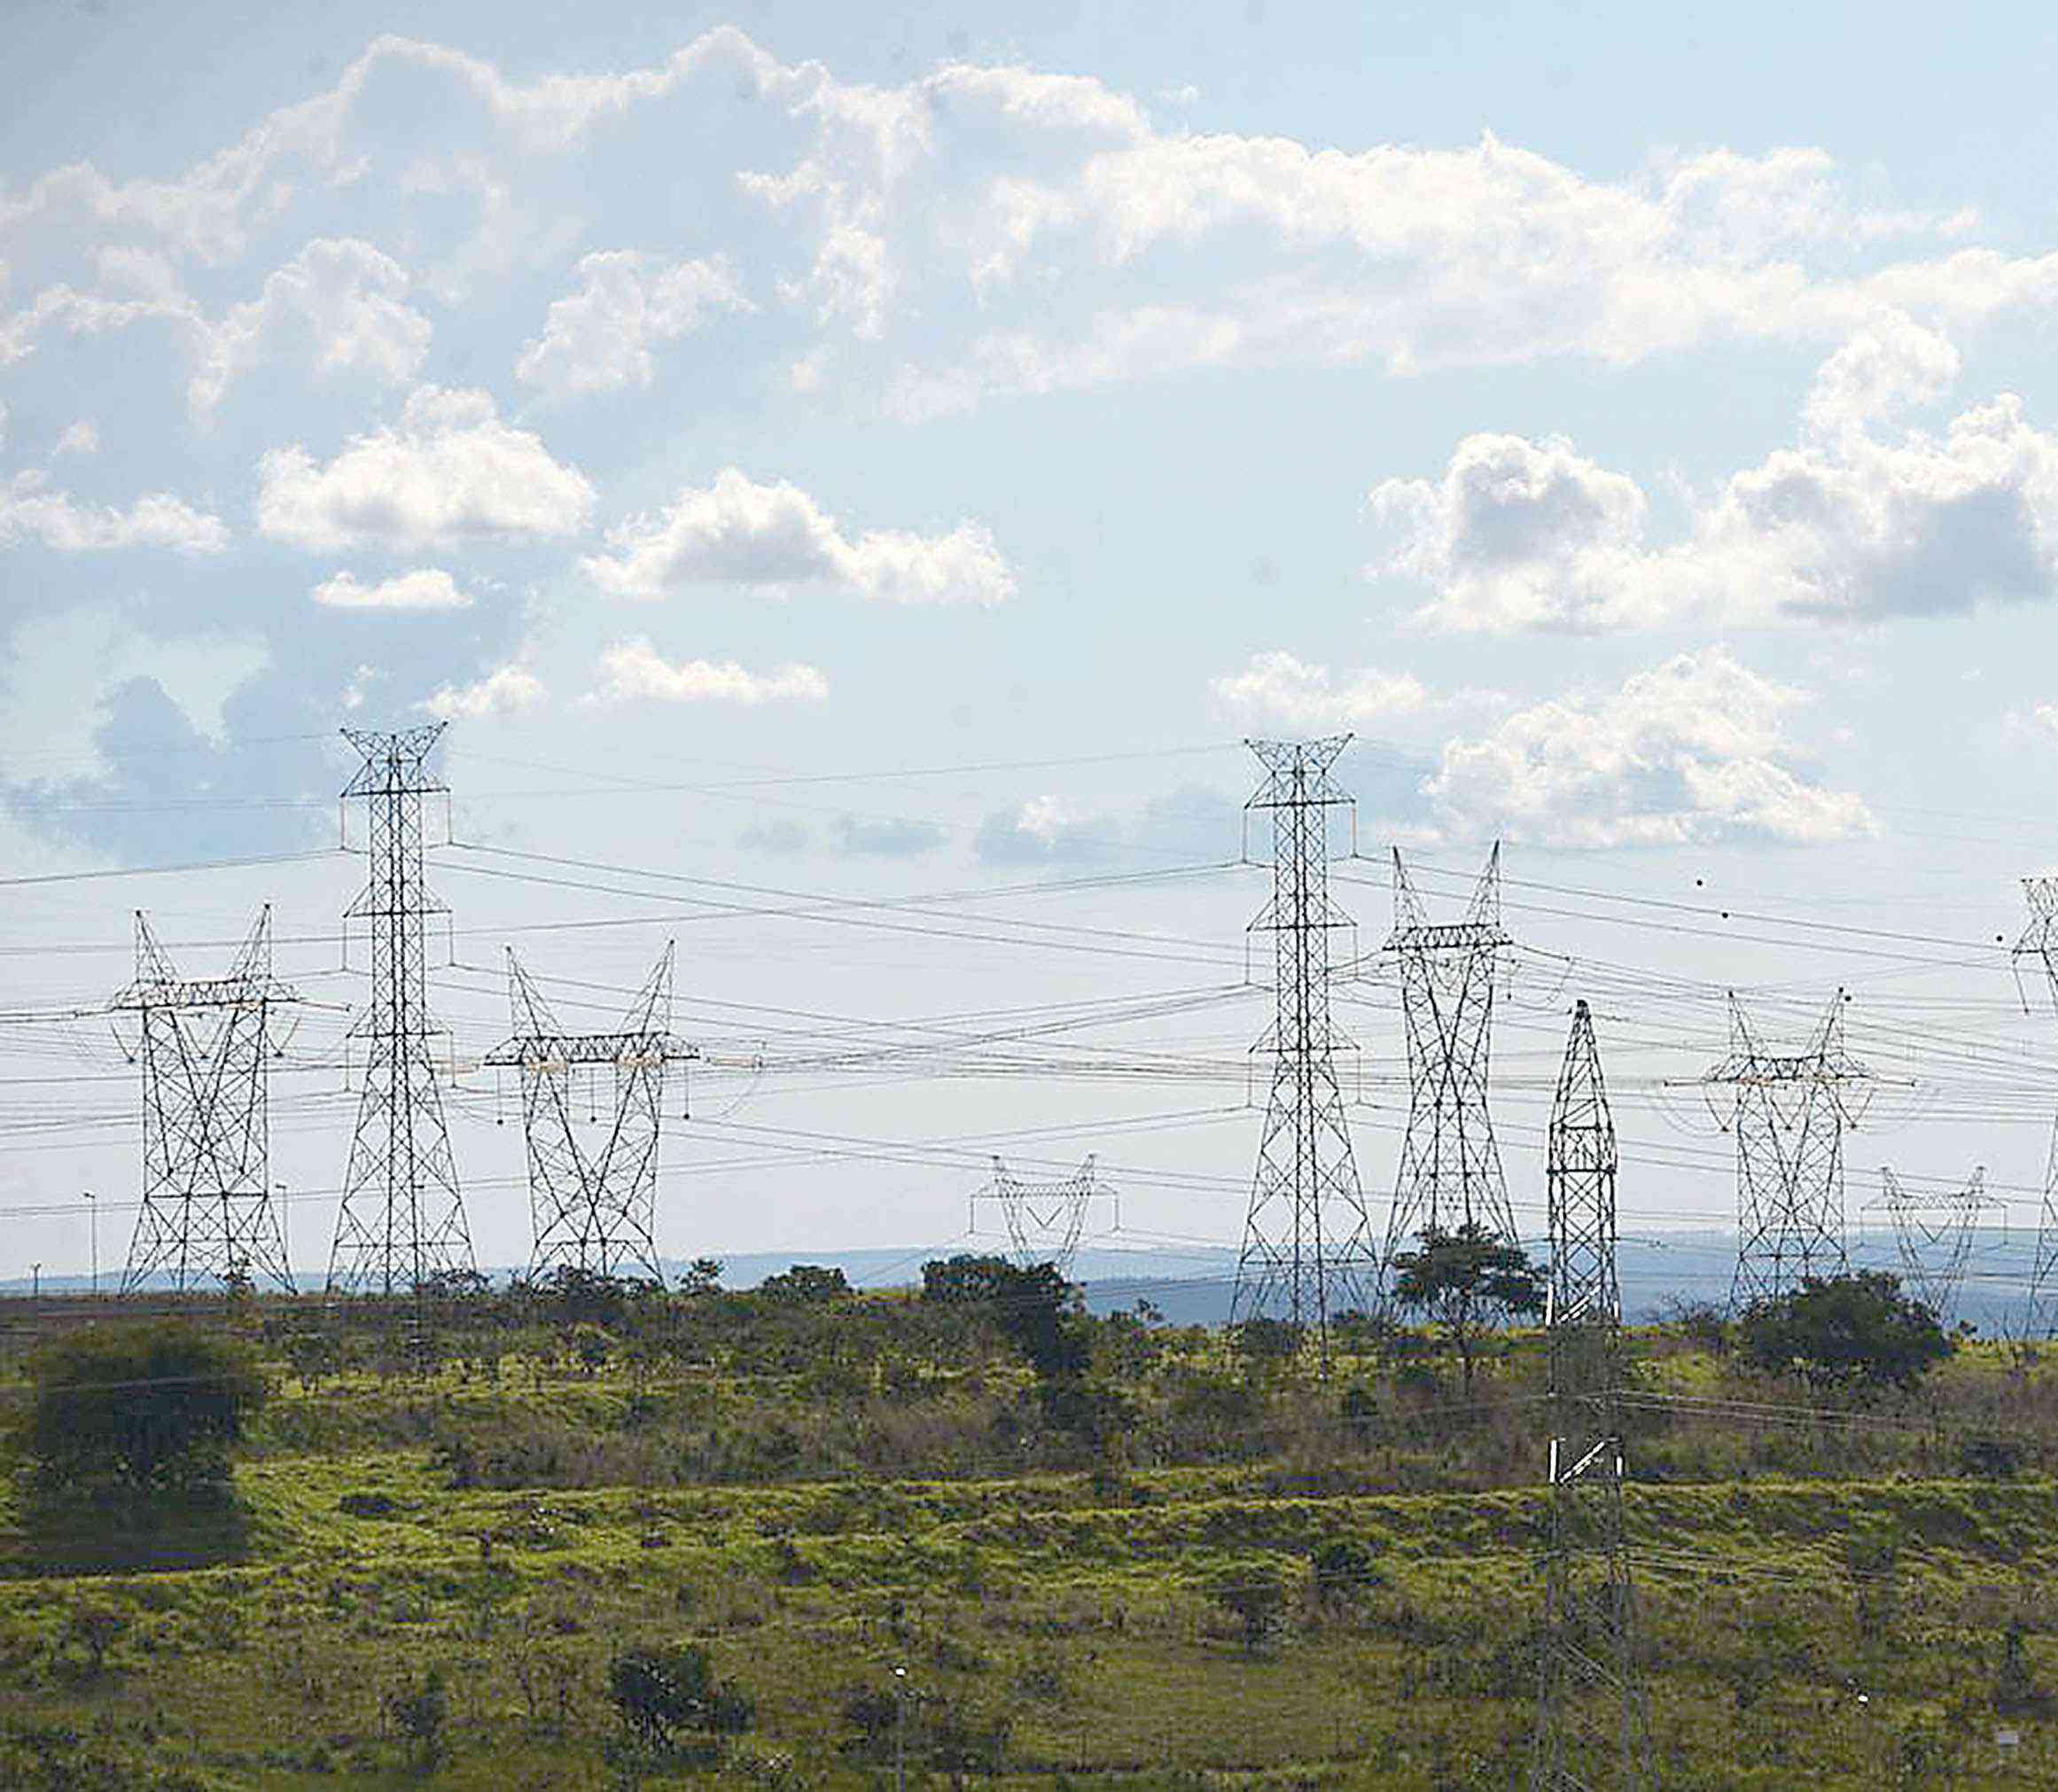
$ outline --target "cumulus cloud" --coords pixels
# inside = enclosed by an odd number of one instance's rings
[[[409,272],[391,257],[362,240],[321,238],[308,243],[290,262],[269,274],[257,298],[229,308],[216,325],[199,327],[197,365],[188,389],[191,406],[198,416],[214,409],[235,379],[271,357],[290,355],[324,374],[357,370],[391,386],[413,378],[426,355],[433,330],[430,320],[403,302],[410,284]]]
[[[754,673],[735,660],[697,658],[676,663],[666,660],[647,640],[638,637],[612,643],[600,656],[601,682],[588,700],[608,705],[640,700],[731,703],[749,706],[780,701],[821,701],[829,695],[828,680],[816,667],[791,662],[765,673]]]
[[[577,265],[578,290],[550,305],[542,336],[526,344],[516,366],[517,378],[559,398],[651,384],[656,369],[651,347],[690,333],[718,312],[752,309],[732,263],[724,255],[665,265],[635,250],[589,253]]]
[[[1495,836],[1572,847],[1692,845],[1735,837],[1817,845],[1870,835],[1877,827],[1861,796],[1812,783],[1797,761],[1785,720],[1808,693],[1754,674],[1720,648],[1676,657],[1630,677],[1617,690],[1548,700],[1514,711],[1479,736],[1450,741],[1423,789],[1442,832],[1475,837]]]
[[[269,451],[260,464],[259,528],[268,537],[319,551],[367,546],[405,551],[493,539],[552,538],[576,534],[587,525],[594,490],[581,471],[554,460],[537,434],[501,422],[488,393],[423,386],[409,396],[400,426],[355,437],[325,465],[300,445]]]
[[[1685,528],[1675,541],[1653,541],[1646,495],[1635,480],[1581,456],[1569,441],[1481,433],[1462,440],[1438,478],[1384,479],[1370,492],[1370,510],[1392,540],[1371,570],[1429,584],[1436,594],[1420,617],[1438,627],[1466,632],[1602,631],[1696,619],[1734,624],[1794,616],[1852,621],[1966,612],[1984,603],[2048,601],[2058,595],[2058,439],[2030,424],[2019,398],[2006,394],[1959,413],[1938,432],[1908,427],[1890,437],[1866,430],[1866,418],[1937,396],[1956,365],[1950,346],[1928,332],[1898,331],[1862,335],[1827,362],[1813,388],[1803,438],[1690,502]]]
[[[333,608],[401,611],[450,610],[470,607],[474,600],[458,588],[449,573],[435,567],[408,571],[368,587],[346,570],[316,585],[309,594],[316,604]]]
[[[518,663],[510,663],[466,685],[446,683],[424,701],[420,707],[440,720],[474,720],[499,714],[519,713],[540,705],[549,697],[545,685],[531,670]]]
[[[1210,691],[1218,707],[1241,727],[1306,731],[1357,728],[1421,709],[1428,700],[1425,690],[1415,676],[1363,668],[1334,681],[1328,666],[1308,664],[1282,650],[1254,653],[1241,671],[1211,680]]]
[[[90,420],[79,420],[66,427],[58,437],[52,450],[53,457],[69,454],[90,456],[98,451],[100,441],[97,427]]]
[[[51,487],[46,473],[25,469],[0,487],[0,545],[28,538],[66,553],[144,547],[167,548],[190,554],[221,553],[230,543],[230,532],[218,517],[200,511],[166,492],[145,495],[125,508],[81,503],[66,492]]]
[[[583,568],[601,588],[621,597],[651,600],[696,582],[726,583],[768,589],[811,586],[840,588],[873,600],[900,604],[1000,604],[1013,593],[1016,578],[985,526],[968,521],[939,536],[891,529],[849,534],[809,495],[790,483],[761,484],[733,467],[723,470],[709,488],[685,490],[670,508],[656,516],[638,518],[609,533],[610,554],[587,557]]]
[[[974,852],[982,861],[997,865],[1081,864],[1103,862],[1125,849],[1128,830],[1125,818],[1106,809],[1085,806],[1058,795],[1042,794],[986,815],[975,836]]]

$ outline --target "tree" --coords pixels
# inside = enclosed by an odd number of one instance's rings
[[[386,1696],[386,1713],[395,1731],[408,1742],[417,1772],[426,1776],[441,1758],[449,1709],[446,1679],[440,1667],[432,1666],[419,1683],[409,1682]]]
[[[1022,1267],[1002,1257],[961,1254],[946,1260],[931,1261],[924,1266],[923,1299],[946,1304],[978,1305],[988,1309],[998,1327],[1044,1383],[1075,1381],[1083,1376],[1090,1360],[1090,1343],[1082,1319],[1079,1293],[1050,1262]]]
[[[242,1342],[175,1319],[145,1323],[97,1326],[58,1340],[37,1354],[31,1365],[33,1396],[24,1441],[36,1491],[45,1495],[128,1500],[226,1500],[230,1485],[230,1455],[269,1391],[252,1352]]]
[[[1280,1566],[1267,1560],[1239,1562],[1220,1573],[1208,1586],[1209,1593],[1241,1620],[1243,1645],[1246,1655],[1253,1655],[1281,1620],[1297,1588]]]
[[[799,1304],[820,1303],[851,1295],[853,1291],[842,1268],[796,1263],[786,1272],[767,1277],[760,1285],[757,1293],[774,1300]]]
[[[1469,1221],[1451,1232],[1432,1226],[1420,1234],[1420,1250],[1395,1254],[1392,1296],[1398,1305],[1423,1314],[1439,1327],[1461,1354],[1464,1387],[1469,1393],[1473,1383],[1475,1352],[1481,1336],[1501,1317],[1537,1316],[1545,1307],[1542,1274],[1517,1244],[1503,1240],[1478,1221]]]
[[[609,1670],[609,1698],[635,1741],[651,1750],[668,1749],[680,1729],[718,1734],[739,1732],[749,1727],[754,1717],[753,1702],[731,1681],[716,1681],[706,1649],[697,1643],[626,1650],[613,1658]]]
[[[1929,1306],[1903,1293],[1899,1278],[1887,1272],[1866,1271],[1831,1278],[1806,1278],[1798,1289],[1749,1307],[1739,1322],[1742,1354],[1751,1365],[1769,1372],[1797,1372],[1818,1390],[1842,1388],[1873,1393],[1890,1387],[1910,1391],[1930,1368],[1951,1355],[1955,1344]]]

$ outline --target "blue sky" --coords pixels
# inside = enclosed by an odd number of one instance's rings
[[[699,912],[681,947],[682,1020],[719,1048],[706,1097],[740,1132],[681,1141],[670,1249],[942,1239],[990,1139],[1120,1155],[1144,1191],[1125,1211],[1165,1238],[1235,1236],[1252,1132],[1224,1077],[1264,1023],[1262,994],[1069,1039],[1186,1053],[1185,1079],[909,1074],[861,1088],[843,1070],[746,1071],[773,1039],[1066,1001],[1145,999],[1237,972],[1260,874],[1200,871],[1236,855],[1247,733],[1353,732],[1362,844],[1400,842],[1456,888],[1497,836],[1530,889],[1505,1077],[1511,1141],[1532,1127],[1571,982],[1605,986],[1650,1154],[1645,1209],[1679,1221],[1726,1210],[1725,1146],[1667,1086],[1721,1052],[1721,990],[1741,982],[1791,1025],[1847,980],[1857,1040],[1920,1082],[1877,1149],[1942,1183],[1979,1156],[2019,1198],[2041,1178],[2048,1017],[2026,1017],[1992,939],[2018,926],[2017,877],[2047,864],[2058,559],[2058,239],[2047,192],[2051,24],[2026,10],[1970,8],[1946,36],[1915,9],[1301,8],[949,9],[488,10],[22,9],[0,165],[0,844],[17,877],[0,920],[25,1005],[89,1005],[121,980],[127,909],[144,903],[203,962],[259,900],[280,905],[283,962],[328,1003],[355,993],[325,945],[357,868],[341,856],[168,880],[124,869],[323,848],[347,768],[332,728],[447,717],[459,850],[439,875],[465,933],[438,992],[465,1064],[495,1042],[497,929],[604,1005],[682,924],[645,883],[479,853],[484,846],[820,898],[965,900],[1007,944]],[[133,1182],[121,1060],[104,1032],[22,1031],[6,1042],[23,1079],[76,1062],[108,1079],[0,1158],[20,1205]],[[310,1192],[332,1185],[350,1115],[334,1079],[339,1005],[302,1023],[281,1173]],[[487,1255],[519,1255],[518,1163],[471,1071],[458,1140]],[[1397,1020],[1376,977],[1355,996],[1375,1097],[1361,1151],[1376,1219],[1390,1181]],[[1903,947],[1770,924],[1745,939],[1721,907],[1908,934]],[[1385,902],[1376,863],[1347,894],[1376,945]],[[846,1156],[781,1169],[810,1128],[845,1139]],[[34,1219],[53,1260],[77,1249],[70,1218]],[[1640,898],[1630,925],[1571,889]],[[893,1165],[848,1141],[926,1141]],[[1181,942],[1119,958],[1114,935]],[[1133,880],[1017,895],[1025,882]]]

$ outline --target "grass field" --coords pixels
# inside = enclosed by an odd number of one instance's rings
[[[1521,1783],[1533,1715],[1540,1520],[1535,1362],[1518,1347],[1468,1396],[1435,1355],[1238,1376],[1203,1334],[1170,1334],[1097,1376],[1125,1394],[1127,1422],[1077,1464],[1025,1418],[1025,1375],[986,1343],[945,1340],[894,1386],[875,1359],[834,1385],[759,1360],[581,1360],[559,1335],[490,1370],[455,1360],[425,1378],[344,1368],[306,1387],[285,1373],[237,1472],[241,1524],[62,1541],[11,1523],[0,1540],[0,1783],[12,1787],[584,1788],[643,1784],[861,1787],[888,1783],[898,1718],[916,1784],[972,1775],[1010,1786],[1507,1788]],[[2039,1445],[1998,1464],[1967,1443],[1990,1420],[2043,1436],[2050,1371],[1971,1350],[1920,1398],[1739,1426],[1694,1407],[1642,1417],[1632,1455],[1657,1474],[1628,1503],[1661,1784],[1689,1788],[2058,1786],[2058,1730],[2042,1695],[2058,1685],[2058,1482]],[[628,1648],[691,1640],[753,1700],[750,1727],[651,1759],[628,1749],[606,1687],[610,1663]],[[1674,1336],[1640,1339],[1640,1387],[1789,1409],[1799,1402]],[[1319,1586],[1312,1563],[1337,1539],[1358,1544],[1361,1570]],[[1221,1595],[1255,1583],[1278,1589],[1265,1623],[1248,1626]],[[434,1679],[444,1695],[433,1737],[409,1734],[409,1701]],[[923,1471],[823,1472],[820,1464],[867,1448]]]

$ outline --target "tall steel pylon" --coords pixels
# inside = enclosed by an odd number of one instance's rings
[[[367,800],[370,822],[368,887],[346,916],[368,923],[370,939],[370,1002],[350,1035],[366,1044],[365,1078],[332,1248],[327,1287],[334,1292],[386,1295],[417,1291],[440,1276],[475,1266],[429,1039],[436,1030],[426,1000],[425,919],[443,908],[426,891],[424,877],[423,799],[448,790],[426,762],[446,724],[438,722],[400,732],[341,731],[364,761],[341,796]]]
[[[2047,1157],[2031,1274],[2019,1323],[2018,1336],[2025,1339],[2048,1339],[2058,1337],[2058,1120],[2054,1120]]]
[[[1982,1212],[2001,1204],[1984,1194],[1984,1166],[1977,1166],[1963,1190],[1927,1193],[1908,1190],[1890,1167],[1882,1165],[1883,1195],[1871,1206],[1884,1209],[1892,1222],[1905,1285],[1945,1323],[1952,1321]]]
[[[1739,1241],[1730,1304],[1736,1310],[1781,1297],[1809,1277],[1833,1277],[1845,1273],[1844,1133],[1861,1120],[1873,1074],[1846,1051],[1844,1040],[1844,991],[1837,991],[1804,1051],[1782,1054],[1766,1051],[1754,1035],[1741,1003],[1730,994],[1730,1052],[1700,1079],[1712,1107],[1718,1087],[1734,1090],[1730,1126],[1736,1141]]]
[[[2022,1316],[2022,1336],[2032,1339],[2058,1337],[2058,1122],[2054,1122],[2046,1170],[2032,1271]],[[2039,877],[2022,880],[2031,916],[2011,954],[2019,979],[2023,961],[2034,958],[2043,970],[2054,1009],[2058,1009],[2058,877]]]
[[[1001,1156],[993,1157],[993,1180],[986,1188],[974,1192],[974,1222],[979,1200],[999,1202],[1015,1262],[1022,1268],[1048,1261],[1065,1277],[1071,1274],[1091,1204],[1099,1197],[1110,1200],[1119,1226],[1119,1195],[1096,1176],[1095,1157],[1090,1154],[1069,1177],[1032,1180],[1010,1172]]]
[[[1552,1441],[1539,1714],[1530,1779],[1532,1792],[1649,1792],[1653,1772],[1646,1702],[1634,1653],[1633,1581],[1625,1539],[1624,1492],[1625,1473],[1618,1394],[1621,1384],[1620,1298],[1616,1261],[1618,1147],[1589,1010],[1583,1000],[1577,1006],[1547,1131],[1547,1171],[1551,1255],[1547,1314]]]
[[[698,1050],[670,1033],[674,947],[670,943],[615,1032],[574,1035],[564,1031],[511,947],[507,952],[513,1036],[485,1060],[488,1065],[516,1069],[521,1081],[534,1233],[531,1274],[540,1278],[564,1268],[609,1278],[628,1274],[663,1282],[655,1236],[657,1179],[665,1093],[672,1064],[698,1058]],[[595,1086],[603,1071],[612,1074],[612,1088],[604,1119],[596,1087],[581,1104],[574,1080],[582,1069]],[[590,1143],[580,1140],[579,1109],[589,1110]]]
[[[1488,1103],[1493,1015],[1504,952],[1513,944],[1500,918],[1500,847],[1496,842],[1476,885],[1463,921],[1432,924],[1397,849],[1392,852],[1393,928],[1384,949],[1398,959],[1408,1056],[1409,1110],[1382,1261],[1384,1273],[1423,1232],[1477,1226],[1510,1243],[1518,1237]]]
[[[136,913],[136,979],[115,998],[114,1008],[136,1017],[144,1095],[142,1201],[121,1286],[126,1295],[157,1282],[182,1291],[199,1285],[266,1279],[289,1293],[293,1288],[269,1175],[269,1077],[273,1008],[300,1001],[297,992],[272,977],[270,909],[261,913],[227,975],[211,979],[181,978],[141,912]]]
[[[1249,740],[1267,775],[1245,812],[1272,812],[1274,894],[1249,930],[1274,934],[1275,1020],[1254,1049],[1273,1058],[1270,1092],[1232,1302],[1232,1322],[1259,1317],[1282,1318],[1327,1348],[1329,1323],[1337,1313],[1362,1309],[1377,1266],[1333,1054],[1347,1043],[1331,1019],[1329,933],[1352,924],[1328,895],[1329,811],[1351,806],[1353,800],[1330,773],[1351,737],[1347,734],[1305,743]]]

